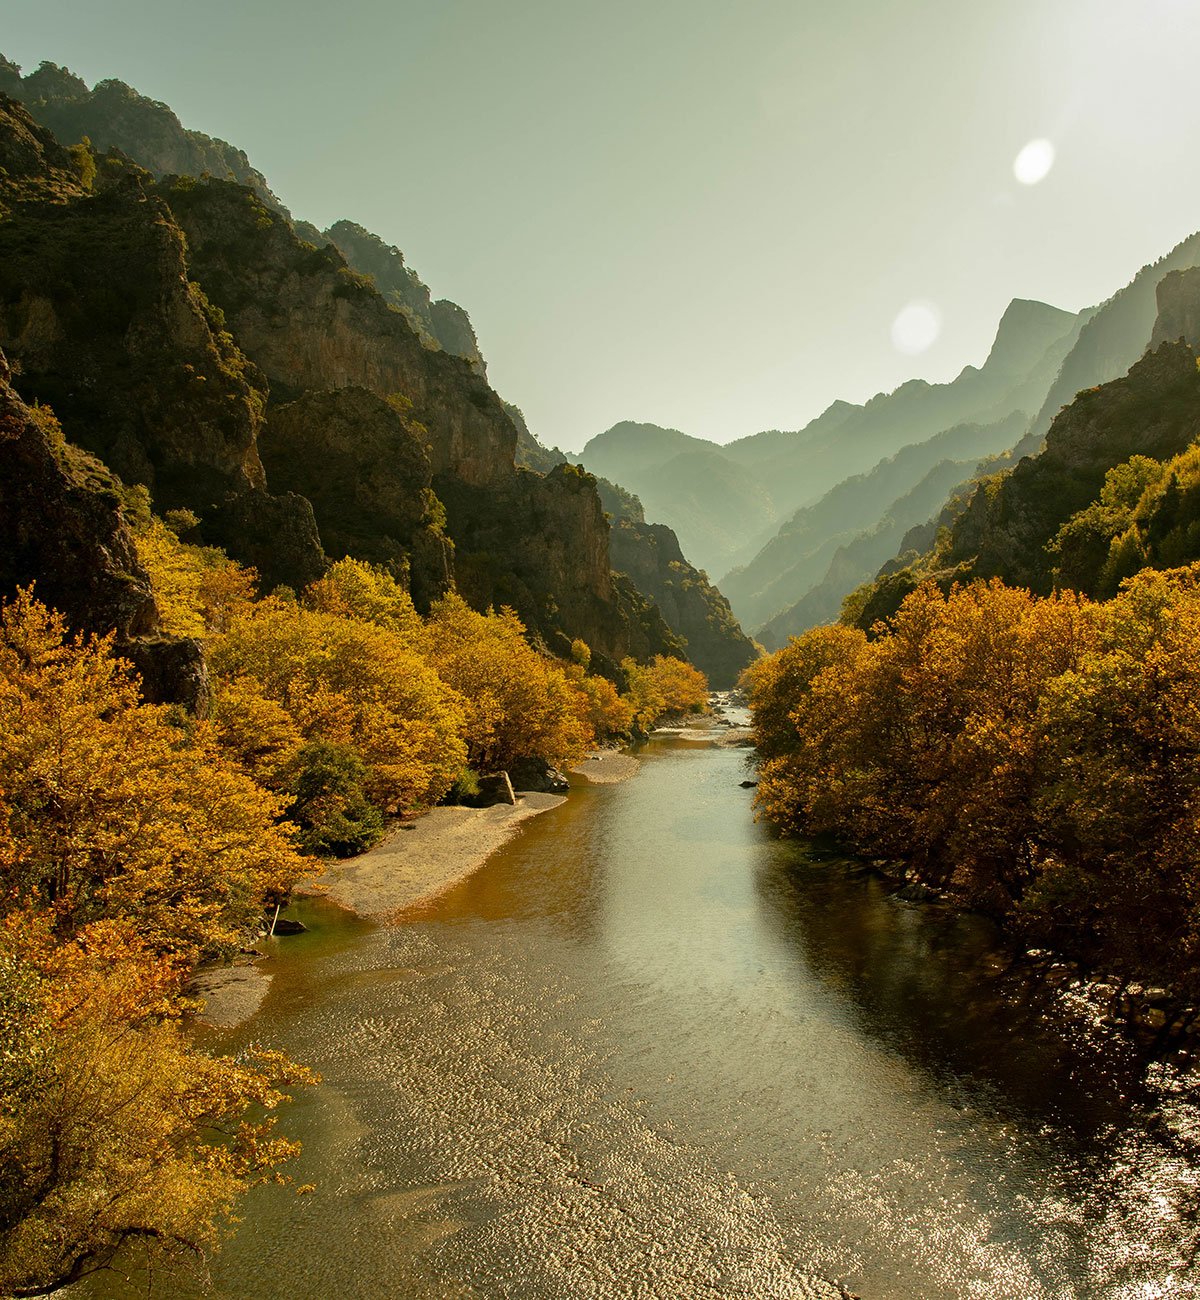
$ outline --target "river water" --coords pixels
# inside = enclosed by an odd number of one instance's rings
[[[1200,1126],[1187,1089],[1165,1068],[1146,1071],[1123,1046],[1004,993],[994,938],[984,922],[898,901],[840,857],[774,838],[753,820],[744,751],[667,739],[646,746],[641,773],[621,786],[578,786],[565,805],[533,820],[473,878],[392,928],[373,928],[318,902],[305,905],[310,933],[277,943],[272,991],[261,1014],[223,1043],[278,1046],[322,1072],[325,1082],[290,1109],[285,1126],[306,1143],[295,1176],[318,1187],[306,1197],[271,1187],[251,1196],[241,1230],[215,1263],[213,1285],[220,1297],[355,1298],[834,1297],[837,1283],[868,1300],[1189,1297],[1198,1182],[1189,1144]],[[92,1295],[137,1294],[112,1279]]]

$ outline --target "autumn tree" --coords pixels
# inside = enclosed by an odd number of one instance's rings
[[[647,730],[667,715],[683,715],[702,712],[707,707],[708,685],[706,676],[693,666],[675,657],[657,655],[647,664],[639,664],[630,657],[622,661],[621,667],[627,681],[626,700],[633,712],[635,724],[643,730]]]
[[[236,947],[268,893],[285,893],[303,866],[288,831],[276,823],[286,804],[260,787],[221,752],[210,727],[198,723],[185,732],[170,723],[168,710],[139,704],[137,682],[127,664],[113,656],[111,638],[85,640],[67,636],[62,619],[24,592],[0,609],[0,786],[5,792],[12,849],[3,874],[4,893],[10,903],[49,911],[57,933],[67,936],[97,918],[126,918],[154,945],[193,954],[226,952]]]
[[[559,765],[580,759],[594,738],[575,686],[561,664],[534,649],[526,639],[524,626],[512,610],[483,614],[473,610],[454,593],[433,604],[425,629],[425,655],[439,675],[463,697],[466,712],[465,735],[472,767],[486,771],[505,768],[523,758],[535,758]]]
[[[238,681],[237,691],[252,693],[281,707],[305,742],[322,741],[355,751],[367,767],[365,793],[377,807],[388,813],[436,802],[448,790],[465,763],[464,703],[401,633],[381,624],[272,597],[237,615],[224,635],[211,644],[211,662],[218,679],[218,698]]]
[[[179,967],[150,950],[128,922],[96,921],[59,942],[45,914],[17,912],[0,924],[0,1024],[8,1028],[0,1056],[0,1294],[16,1296],[46,1295],[108,1266],[119,1250],[136,1243],[155,1264],[205,1259],[227,1232],[237,1197],[257,1181],[281,1178],[279,1167],[296,1154],[297,1146],[276,1134],[274,1115],[290,1084],[315,1079],[275,1054],[244,1062],[208,1055],[191,1042],[179,1023]]]

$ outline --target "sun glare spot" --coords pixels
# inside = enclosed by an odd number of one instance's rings
[[[941,313],[935,305],[926,301],[914,301],[906,305],[894,319],[891,329],[891,339],[896,350],[906,355],[917,355],[926,351],[937,339],[941,330]]]
[[[1020,150],[1013,163],[1013,172],[1016,179],[1024,185],[1035,185],[1044,179],[1053,167],[1055,159],[1055,148],[1051,141],[1040,137],[1029,142]]]

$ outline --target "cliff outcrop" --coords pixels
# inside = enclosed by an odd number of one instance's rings
[[[688,658],[708,676],[712,686],[719,690],[733,687],[741,671],[759,656],[754,643],[743,633],[725,597],[684,557],[675,533],[665,525],[644,523],[628,517],[613,521],[610,547],[613,567],[629,576],[638,589],[653,599],[667,623],[683,640]]]
[[[311,502],[325,550],[334,559],[349,555],[386,565],[392,572],[407,575],[414,601],[422,610],[447,591],[453,579],[453,548],[443,530],[444,511],[433,490],[430,455],[419,428],[396,406],[362,388],[352,387],[309,393],[270,410],[259,446],[272,487],[297,493]]]
[[[402,252],[357,223],[342,219],[324,231],[303,236],[316,245],[333,244],[355,271],[370,277],[375,287],[389,304],[402,312],[422,342],[431,347],[438,347],[465,360],[478,375],[486,377],[486,367],[467,313],[461,307],[447,300],[433,300],[430,290],[413,270],[406,265]]]
[[[65,152],[14,103],[0,110],[0,147],[27,161],[0,199],[11,209],[0,225],[0,340],[20,366],[22,393],[56,407],[68,437],[98,456],[127,482],[147,485],[159,512],[184,507],[200,518],[187,540],[216,544],[258,570],[266,585],[304,586],[328,563],[317,527],[327,531],[330,550],[378,560],[409,579],[416,599],[425,605],[454,581],[475,606],[511,604],[547,647],[564,654],[578,636],[615,675],[620,659],[680,651],[657,609],[611,573],[607,522],[592,477],[566,465],[545,476],[516,468],[517,429],[483,375],[481,363],[423,341],[407,314],[330,244],[317,249],[254,188],[214,178],[171,177],[159,182],[119,153]],[[464,349],[468,323],[449,305],[429,304],[430,320]],[[26,196],[29,179],[40,171],[50,178],[53,203]],[[399,252],[383,248],[387,271],[403,271]]]
[[[224,329],[224,321],[191,277],[184,238],[166,205],[153,193],[148,175],[114,154],[97,161],[89,186],[59,187],[52,202],[27,201],[27,180],[0,179],[0,199],[9,209],[0,226],[0,343],[18,372],[22,395],[53,407],[69,440],[97,456],[125,482],[146,484],[159,510],[188,508],[199,516],[205,537],[280,580],[300,585],[322,572],[323,559],[309,510],[291,500],[268,499],[257,443],[266,397],[266,383]],[[25,143],[40,132],[19,105],[0,100],[0,152],[28,154]],[[281,545],[274,554],[270,535],[247,547],[229,520],[248,514],[232,502],[253,492],[260,507],[250,517],[272,516]],[[43,139],[38,139],[49,177],[63,173],[62,157]]]
[[[156,175],[174,174],[211,175],[251,186],[276,210],[285,211],[261,173],[251,166],[245,152],[224,141],[185,128],[167,104],[147,98],[115,78],[101,81],[92,88],[65,68],[46,61],[24,78],[18,65],[0,56],[0,91],[22,102],[36,120],[50,129],[58,140],[70,146],[88,138],[94,150],[103,153],[114,147]]]
[[[118,650],[143,672],[143,695],[153,702],[182,703],[202,714],[208,706],[208,680],[197,643],[159,635],[159,614],[147,575],[138,559],[134,538],[123,517],[119,481],[97,460],[69,443],[49,409],[28,406],[13,389],[7,359],[0,352],[0,592],[6,596],[19,587],[34,585],[37,597],[60,611],[74,631],[101,635],[114,632]]]

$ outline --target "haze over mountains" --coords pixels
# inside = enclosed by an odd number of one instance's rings
[[[859,407],[838,401],[800,431],[766,431],[722,446],[656,426],[623,422],[588,442],[578,460],[638,494],[649,518],[671,522],[692,558],[713,573],[737,616],[770,650],[807,628],[837,618],[844,598],[900,552],[930,542],[933,520],[982,473],[993,473],[1037,451],[1058,410],[1080,390],[1122,376],[1149,345],[1157,314],[1155,289],[1169,272],[1200,263],[1200,236],[1194,234],[1099,306],[1074,315],[1036,301],[1014,300],[1004,314],[987,361],[941,386],[914,380]]]

